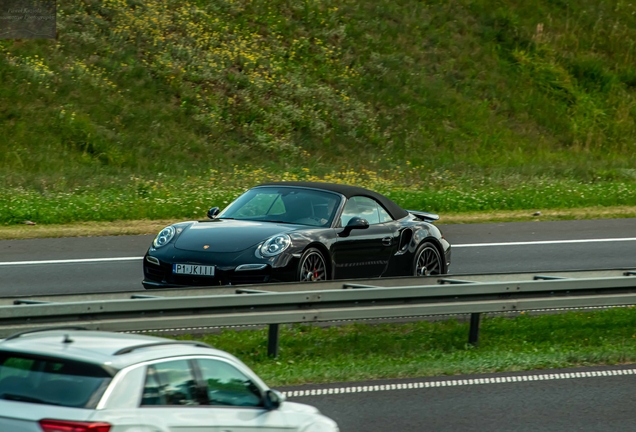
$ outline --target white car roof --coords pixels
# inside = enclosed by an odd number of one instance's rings
[[[237,361],[235,357],[228,353],[208,346],[202,343],[190,341],[179,341],[145,335],[81,330],[49,330],[23,334],[16,337],[10,337],[0,342],[0,352],[7,351],[73,360],[100,365],[118,370],[128,366],[152,360],[170,357],[198,355],[217,356],[230,360]]]

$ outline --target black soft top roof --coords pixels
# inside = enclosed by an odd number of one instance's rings
[[[394,219],[400,219],[408,215],[408,212],[388,198],[380,194],[361,187],[346,185],[329,183],[315,182],[272,182],[259,185],[256,187],[265,186],[282,186],[301,187],[319,189],[338,193],[344,195],[347,199],[356,196],[364,196],[374,199],[380,203]]]

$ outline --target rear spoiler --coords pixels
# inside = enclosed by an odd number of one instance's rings
[[[408,210],[406,211],[408,212],[417,218],[424,221],[429,222],[434,222],[440,219],[439,215],[422,211]]]

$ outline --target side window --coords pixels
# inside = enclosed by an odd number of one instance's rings
[[[393,220],[389,214],[374,200],[368,197],[356,196],[349,199],[346,204],[341,217],[341,223],[343,227],[346,226],[350,219],[354,217],[360,217],[366,219],[371,225],[375,224],[384,223]]]
[[[381,205],[377,204],[378,208],[379,217],[380,223],[384,223],[392,221],[393,219],[388,213]]]
[[[142,406],[176,406],[199,405],[197,394],[197,385],[188,360],[177,360],[154,364],[149,366],[148,365],[145,385],[142,398]]]
[[[260,390],[247,376],[233,366],[223,361],[211,359],[199,359],[198,362],[202,375],[203,379],[207,384],[207,392],[210,405],[251,407],[258,407],[263,405]]]

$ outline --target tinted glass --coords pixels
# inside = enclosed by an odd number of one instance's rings
[[[382,206],[378,204],[379,223],[391,222],[393,219],[388,213]]]
[[[262,400],[260,390],[248,377],[233,366],[225,362],[211,359],[200,359],[198,362],[204,380],[207,384],[208,397],[210,405],[235,406],[246,406],[250,407],[262,406]]]
[[[199,405],[199,400],[197,396],[197,385],[188,360],[178,360],[174,361],[169,361],[148,366],[146,379],[142,399],[142,406],[170,406]]]
[[[0,354],[0,398],[9,400],[74,407],[94,408],[111,380],[111,375],[105,370],[99,366],[70,360],[38,357],[5,352]]]
[[[249,219],[252,217],[256,217],[268,215],[280,215],[285,212],[285,208],[279,194],[273,193],[263,193],[259,194],[255,194],[249,201],[246,201],[242,207],[238,208],[234,214],[234,218],[239,219]]]
[[[393,220],[386,210],[373,199],[366,197],[356,196],[349,199],[344,207],[341,219],[341,226],[346,226],[350,219],[354,217],[360,217],[368,221],[370,225],[384,223]]]
[[[330,226],[341,197],[332,193],[308,189],[285,187],[281,188],[265,187],[249,190],[228,206],[224,211],[219,214],[220,219],[228,218],[246,220],[265,221],[315,226]]]

